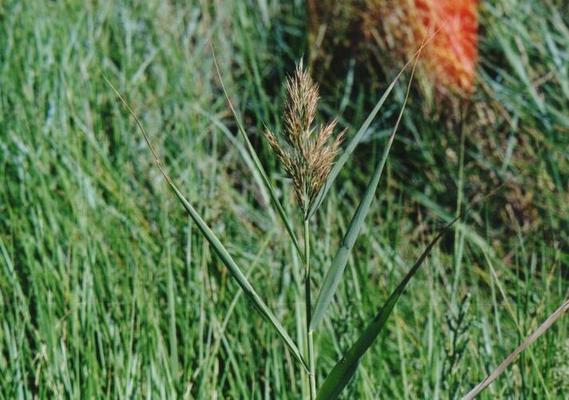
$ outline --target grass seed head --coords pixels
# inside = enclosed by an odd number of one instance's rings
[[[340,147],[343,136],[343,132],[335,136],[336,120],[325,125],[313,126],[319,99],[318,87],[311,78],[309,73],[303,69],[302,60],[297,67],[294,76],[288,79],[286,83],[287,98],[284,115],[284,131],[281,139],[268,129],[265,135],[271,147],[283,165],[285,170],[293,182],[296,197],[305,218],[316,196],[326,180]]]

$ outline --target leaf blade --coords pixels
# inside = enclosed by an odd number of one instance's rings
[[[313,216],[317,209],[319,208],[341,170],[359,143],[385,102],[387,98],[394,88],[404,71],[412,64],[414,71],[422,51],[439,32],[440,28],[425,39],[421,45],[393,79],[364,122],[353,138],[349,142],[341,156],[336,161],[326,180],[324,185],[318,194],[314,203],[309,212],[309,217]]]
[[[410,281],[415,275],[434,246],[444,235],[463,215],[459,215],[442,228],[435,238],[431,240],[418,259],[397,287],[391,294],[374,318],[368,325],[341,360],[337,363],[329,374],[320,388],[317,396],[317,400],[331,400],[336,399],[349,382],[355,373],[362,357],[371,346],[383,328],[400,296]]]
[[[279,215],[285,226],[285,228],[291,239],[298,254],[302,261],[304,261],[303,251],[301,250],[299,242],[294,232],[290,219],[287,214],[278,198],[274,189],[250,141],[239,116],[230,99],[220,73],[219,67],[213,46],[211,47],[213,59],[217,74],[219,80],[226,99],[238,127],[238,130],[245,142],[247,149],[255,167],[261,177],[267,191]]]
[[[339,247],[325,276],[316,301],[313,315],[310,325],[310,331],[314,331],[323,318],[328,307],[338,286],[346,266],[349,257],[361,230],[364,221],[371,206],[391,148],[408,100],[418,58],[416,58],[408,85],[404,101],[395,125],[389,137],[382,156],[375,169],[360,203],[352,219]]]
[[[178,188],[170,177],[166,172],[161,162],[157,152],[154,148],[141,122],[134,111],[124,98],[105,76],[105,80],[119,98],[134,119],[145,140],[147,145],[151,151],[157,165],[172,191],[173,191],[202,234],[210,244],[218,256],[246,295],[253,303],[253,304],[262,317],[272,325],[286,345],[305,370],[308,371],[308,367],[297,346],[279,321],[255,290],[225,247]]]

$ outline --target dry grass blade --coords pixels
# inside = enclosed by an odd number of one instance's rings
[[[541,336],[559,319],[569,310],[569,299],[567,299],[558,309],[549,316],[541,326],[523,341],[521,345],[504,360],[493,372],[480,383],[470,391],[467,395],[463,397],[463,400],[471,400],[475,398],[502,374],[517,357],[523,351]]]
[[[167,173],[162,164],[156,150],[152,144],[141,122],[132,108],[120,93],[108,79],[104,78],[134,119],[144,138],[154,158],[157,165],[168,184],[203,235],[246,295],[253,303],[259,312],[274,328],[298,361],[299,361],[305,370],[308,370],[307,365],[298,348],[277,318],[261,298],[221,242],[181,192]]]

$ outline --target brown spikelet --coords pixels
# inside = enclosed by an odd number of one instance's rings
[[[343,131],[334,139],[334,132],[337,124],[335,120],[324,126],[320,125],[317,129],[312,127],[316,114],[317,106],[319,99],[318,87],[313,81],[308,72],[304,71],[301,62],[297,67],[294,76],[288,79],[286,83],[287,99],[285,107],[283,140],[279,140],[275,134],[267,130],[265,135],[271,147],[283,165],[285,170],[293,182],[296,197],[305,216],[306,217],[315,198],[329,174],[334,161],[339,151],[343,136]]]
[[[306,141],[310,134],[309,130],[314,120],[319,99],[318,88],[307,72],[303,70],[302,60],[296,68],[294,77],[288,79],[285,86],[287,91],[288,97],[285,109],[284,121],[285,127],[285,137],[291,146],[300,146],[300,141]]]

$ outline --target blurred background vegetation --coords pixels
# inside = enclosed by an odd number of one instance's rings
[[[163,157],[170,173],[236,258],[295,338],[302,290],[296,283],[301,266],[289,262],[292,249],[282,241],[283,229],[256,185],[213,67],[210,42],[216,47],[223,78],[264,163],[292,213],[294,205],[289,184],[260,134],[266,125],[278,131],[283,100],[283,81],[301,58],[310,59],[309,26],[305,0],[183,1],[0,1],[0,398],[300,398],[300,372],[279,340],[254,312],[166,187],[133,122],[102,77],[105,76],[130,100]],[[387,329],[364,360],[345,398],[459,398],[486,375],[569,295],[569,14],[566,2],[528,0],[481,1],[481,37],[477,89],[458,124],[444,108],[417,92],[412,97],[388,164],[388,169],[329,316],[317,336],[319,374],[321,380],[373,315],[437,229],[473,199],[504,185],[491,200],[479,204],[431,255],[396,309]],[[351,45],[348,34],[342,43],[331,43],[325,50],[326,62],[311,61],[323,95],[322,120],[336,117],[352,136],[397,71],[383,60],[372,42]],[[314,271],[318,283],[359,198],[401,105],[405,84],[401,84],[372,126],[319,213],[314,228]],[[562,319],[515,363],[481,398],[551,398],[569,397],[569,323]],[[341,25],[341,15],[332,13],[330,19]],[[342,28],[331,39],[341,42]]]

